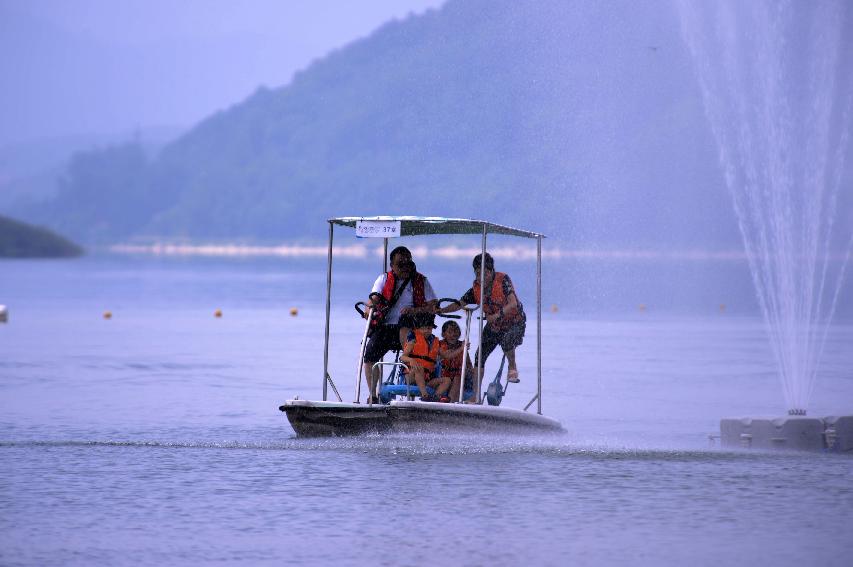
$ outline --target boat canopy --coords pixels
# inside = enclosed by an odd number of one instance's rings
[[[339,401],[343,401],[329,374],[329,345],[331,314],[331,296],[334,225],[355,228],[357,232],[363,231],[362,237],[384,239],[383,271],[387,271],[388,255],[387,251],[389,238],[401,236],[434,235],[479,235],[481,239],[481,269],[485,268],[488,233],[536,239],[537,255],[536,273],[537,335],[537,393],[524,408],[525,412],[533,402],[537,401],[537,413],[541,414],[541,252],[543,234],[515,228],[480,220],[439,217],[397,216],[358,216],[354,217],[338,217],[327,219],[329,227],[326,302],[323,380],[323,401],[327,400],[327,386],[331,384]],[[359,403],[364,353],[367,329],[362,340],[362,350],[358,363],[355,394],[355,403]],[[482,368],[478,366],[474,394],[480,399],[480,386],[482,379]],[[484,318],[479,317],[479,345],[482,349]],[[484,293],[480,299],[479,309],[483,312],[485,297]],[[467,311],[467,316],[470,324],[471,311]],[[466,322],[466,342],[468,329]]]
[[[438,217],[398,216],[374,216],[372,217],[340,217],[328,219],[329,223],[355,228],[358,221],[378,222],[400,222],[400,236],[452,234],[483,234],[484,228],[488,234],[498,234],[531,238],[545,238],[543,234],[533,232],[480,220]]]

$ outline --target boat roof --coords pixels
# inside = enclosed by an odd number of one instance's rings
[[[400,236],[452,234],[482,234],[485,225],[488,234],[498,234],[531,238],[545,238],[544,234],[519,229],[482,220],[438,217],[400,216],[374,216],[370,217],[340,217],[328,219],[328,222],[342,226],[354,228],[358,221],[389,222],[400,221]]]

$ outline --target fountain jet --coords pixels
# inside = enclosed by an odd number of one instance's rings
[[[823,350],[853,244],[850,187],[842,192],[853,110],[853,66],[848,55],[853,52],[853,10],[844,1],[806,2],[721,0],[714,2],[683,1],[678,2],[683,34],[694,61],[707,115],[718,145],[720,161],[737,216],[754,283],[778,369],[789,415],[805,416],[817,375]]]

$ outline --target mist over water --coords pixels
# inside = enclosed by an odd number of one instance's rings
[[[850,220],[842,192],[851,192],[843,183],[848,152],[853,98],[853,70],[848,59],[851,51],[849,7],[842,2],[718,2],[678,2],[684,36],[694,60],[707,115],[719,147],[719,157],[737,216],[759,303],[763,312],[789,412],[799,414],[807,410],[820,367],[827,332],[834,315],[853,243]]]

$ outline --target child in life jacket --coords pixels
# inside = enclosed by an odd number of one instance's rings
[[[442,397],[439,401],[455,402],[459,400],[459,390],[462,372],[464,342],[460,341],[461,329],[455,321],[446,321],[442,327],[442,339],[439,344],[439,358],[441,370],[441,377],[450,379],[449,397]],[[466,373],[466,382],[472,383],[473,367],[470,358],[466,353],[464,357],[467,366]]]
[[[409,367],[408,377],[414,380],[420,392],[421,401],[437,401],[446,394],[451,382],[449,378],[438,377],[434,376],[439,353],[439,339],[433,335],[434,319],[432,315],[420,314],[413,317],[415,328],[409,333],[400,360]],[[435,396],[428,394],[427,387],[435,389]]]

